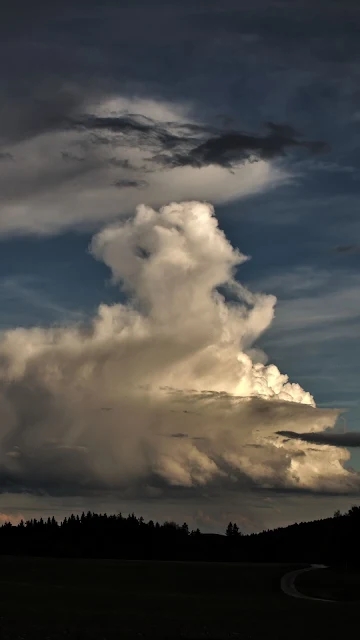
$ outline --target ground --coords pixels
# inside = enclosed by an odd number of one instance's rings
[[[44,640],[67,639],[102,640],[136,638],[214,638],[273,638],[334,638],[344,632],[344,623],[351,629],[357,618],[357,606],[349,604],[330,605],[292,599],[284,595],[280,589],[280,576],[300,565],[272,565],[223,563],[132,562],[95,560],[27,559],[0,557],[0,640]]]
[[[342,566],[344,567],[331,567],[324,569],[311,571],[300,575],[296,580],[296,586],[299,591],[310,596],[346,602],[360,602],[360,573],[358,569],[354,569],[350,567]]]

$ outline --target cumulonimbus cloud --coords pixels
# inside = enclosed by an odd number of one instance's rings
[[[335,424],[339,410],[316,409],[313,397],[272,365],[266,364],[266,355],[256,348],[256,341],[272,322],[276,300],[274,296],[250,292],[234,279],[234,271],[248,258],[232,246],[218,226],[212,206],[201,202],[172,203],[157,210],[141,205],[133,218],[107,226],[92,238],[91,253],[111,269],[113,282],[125,291],[126,303],[101,306],[89,325],[75,324],[67,327],[16,329],[2,332],[0,346],[0,482],[3,491],[31,491],[83,495],[90,491],[155,488],[163,493],[177,487],[192,491],[221,482],[236,487],[339,492],[358,491],[359,476],[343,467],[349,456],[347,449],[321,446],[279,437],[276,431],[319,432]]]

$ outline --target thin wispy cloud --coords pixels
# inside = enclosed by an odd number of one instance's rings
[[[79,310],[63,306],[54,300],[51,293],[46,294],[43,287],[47,280],[32,277],[24,274],[15,276],[0,278],[0,301],[2,305],[8,307],[10,303],[18,302],[17,303],[37,311],[37,312],[49,314],[55,318],[57,323],[73,321],[80,321],[84,319],[83,313]]]

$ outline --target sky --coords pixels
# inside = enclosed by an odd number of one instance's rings
[[[360,489],[359,381],[360,289],[360,180],[359,7],[356,1],[208,0],[63,1],[53,8],[40,1],[5,3],[0,28],[1,113],[0,135],[0,521],[89,510],[133,512],[150,519],[184,521],[205,531],[223,531],[230,519],[246,532],[329,515],[358,502]]]

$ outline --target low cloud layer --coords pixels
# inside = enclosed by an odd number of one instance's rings
[[[107,226],[93,237],[90,250],[95,258],[104,262],[111,270],[113,283],[122,287],[127,303],[100,306],[96,315],[87,325],[76,324],[66,327],[19,329],[2,332],[0,346],[0,405],[2,418],[0,434],[0,484],[2,491],[27,491],[57,495],[81,495],[119,490],[134,496],[164,496],[177,491],[194,493],[213,487],[342,493],[359,491],[359,476],[343,467],[350,455],[347,449],[316,445],[280,437],[276,431],[319,432],[334,426],[340,411],[315,408],[314,398],[272,365],[266,365],[266,355],[255,346],[258,338],[272,324],[276,297],[248,291],[234,277],[235,270],[248,258],[232,246],[218,227],[212,206],[196,201],[163,206],[159,212],[142,204],[132,218]]]
[[[204,139],[206,128],[192,120],[186,106],[144,99],[129,99],[118,96],[102,99],[94,104],[89,98],[86,103],[71,102],[66,116],[56,118],[50,109],[52,127],[41,130],[23,131],[21,139],[9,141],[4,147],[4,157],[0,179],[0,234],[27,233],[54,234],[73,227],[98,227],[123,215],[130,215],[141,202],[146,201],[158,207],[169,199],[200,198],[221,202],[229,201],[268,189],[287,181],[290,177],[285,170],[266,161],[238,165],[232,172],[221,166],[209,165],[197,170],[190,166],[165,167],[153,158],[169,146],[172,137],[184,151],[197,144]],[[72,112],[77,108],[91,111],[94,116],[77,120]],[[60,101],[59,110],[66,114],[66,104]]]
[[[17,233],[54,234],[73,227],[96,228],[123,215],[130,215],[143,200],[156,207],[172,198],[176,200],[197,198],[223,203],[271,189],[292,179],[291,171],[280,160],[288,150],[302,148],[311,153],[322,149],[322,144],[302,140],[290,126],[268,124],[260,135],[226,129],[195,119],[190,105],[140,98],[129,98],[116,94],[102,97],[82,96],[74,89],[60,94],[58,102],[40,102],[40,113],[23,113],[23,121],[0,140],[1,173],[0,178],[0,235]]]

